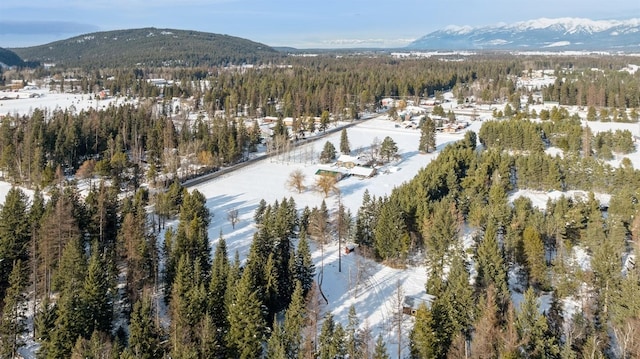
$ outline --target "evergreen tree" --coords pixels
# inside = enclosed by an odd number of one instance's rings
[[[318,358],[323,359],[332,359],[338,357],[342,357],[344,354],[344,331],[340,323],[335,323],[332,313],[328,312],[325,316],[320,335],[319,337]]]
[[[18,259],[13,263],[11,272],[8,277],[8,282],[9,286],[3,299],[2,316],[0,320],[0,357],[7,358],[12,358],[17,357],[19,348],[25,343],[21,336],[27,331],[25,308],[24,303],[26,299],[23,293],[26,285],[25,269],[21,260]]]
[[[294,279],[300,282],[304,295],[309,292],[312,286],[315,275],[315,266],[312,259],[306,234],[306,232],[301,232],[294,262]]]
[[[461,253],[454,253],[452,262],[447,281],[445,292],[441,294],[446,300],[448,315],[454,335],[458,333],[462,333],[465,340],[470,336],[471,325],[475,318],[475,308],[473,294],[473,289],[469,284],[469,274],[467,270],[466,265]]]
[[[287,354],[283,336],[284,336],[283,330],[276,320],[274,320],[272,333],[267,342],[266,355],[266,359],[284,359],[289,358],[288,354]],[[290,358],[295,358],[294,356]]]
[[[538,308],[537,299],[531,286],[525,293],[523,301],[516,317],[516,327],[518,331],[519,338],[523,341],[522,349],[532,358],[554,358],[559,356],[559,347],[556,339],[550,334],[545,317],[539,313]]]
[[[484,238],[478,246],[477,253],[477,278],[476,282],[479,288],[485,288],[492,283],[497,291],[497,295],[502,307],[509,297],[509,292],[507,284],[507,272],[501,250],[500,250],[496,236],[495,227],[488,226],[484,234]]]
[[[228,321],[230,325],[226,340],[229,351],[229,356],[242,359],[249,359],[260,357],[262,350],[263,335],[266,327],[261,309],[262,305],[255,290],[251,286],[250,276],[245,272],[235,289],[234,299],[231,305],[228,309]]]
[[[346,127],[341,131],[340,146],[340,152],[346,155],[349,155],[351,151]]]
[[[21,190],[16,187],[12,187],[8,192],[5,198],[5,201],[0,210],[0,259],[0,298],[4,297],[5,291],[9,285],[8,280],[14,263],[18,260],[25,262],[28,260],[28,251],[27,251],[31,233],[30,232],[29,216],[27,214],[27,197]]]
[[[322,152],[320,154],[320,162],[323,163],[329,163],[336,159],[336,150],[334,146],[331,142],[327,141],[326,141],[323,148]]]
[[[365,189],[363,196],[362,203],[357,213],[355,227],[355,231],[354,235],[355,239],[355,243],[364,248],[368,248],[370,249],[374,247],[374,235],[377,216],[376,200],[370,196],[368,189]]]
[[[545,251],[543,242],[538,232],[530,226],[527,226],[522,233],[524,254],[526,262],[526,268],[531,284],[537,287],[541,286],[545,288],[547,283],[546,266]]]
[[[389,261],[402,264],[409,250],[409,235],[403,217],[402,209],[396,201],[392,200],[386,200],[382,205],[375,229],[375,249],[377,257],[385,261]]]
[[[356,358],[361,357],[361,349],[362,345],[359,330],[359,321],[356,312],[355,308],[352,304],[349,309],[348,316],[348,321],[347,325],[345,329],[346,335],[345,344],[347,353],[349,358]]]
[[[435,335],[435,323],[430,310],[422,303],[418,308],[415,315],[415,323],[410,335],[410,339],[411,357],[416,359],[421,358],[436,358],[436,344],[437,339]]]
[[[86,319],[87,333],[91,333],[95,330],[106,333],[110,332],[112,327],[113,309],[113,304],[112,295],[109,288],[109,283],[105,269],[105,263],[95,249],[89,261],[86,278],[85,279],[81,297],[83,304],[82,310],[85,310],[84,318]]]
[[[423,122],[420,127],[421,131],[421,135],[419,143],[419,151],[425,153],[430,153],[436,149],[436,128],[435,123],[429,116]]]
[[[215,337],[215,342],[217,345],[215,357],[223,356],[224,348],[224,337],[228,329],[229,325],[227,321],[227,307],[225,301],[228,292],[233,291],[227,289],[229,278],[230,265],[228,259],[226,240],[221,236],[216,247],[211,272],[211,279],[209,284],[208,307],[208,312],[212,321],[212,325],[216,328]]]
[[[129,326],[129,350],[135,358],[148,359],[162,358],[164,355],[161,344],[162,339],[161,330],[154,320],[154,313],[151,301],[147,296],[135,303],[131,315]]]
[[[198,260],[192,262],[187,253],[180,258],[177,269],[174,283],[171,294],[170,311],[171,321],[169,331],[169,339],[171,347],[171,356],[175,358],[187,358],[197,355],[198,345],[195,331],[205,314],[206,302],[206,292],[200,274],[201,271]]]
[[[302,333],[307,317],[304,297],[302,285],[299,281],[296,281],[295,288],[289,306],[286,311],[283,325],[282,342],[288,359],[289,358],[297,358],[300,353],[303,340]]]
[[[430,217],[424,221],[422,228],[422,232],[425,243],[427,263],[429,267],[429,276],[436,276],[443,277],[445,262],[451,247],[457,244],[462,218],[455,206],[454,202],[445,200],[434,203]]]
[[[387,160],[386,161],[386,162],[390,162],[392,158],[396,157],[398,151],[398,147],[394,140],[389,136],[386,136],[383,140],[380,149],[380,155]]]
[[[373,357],[373,359],[390,359],[390,357],[387,351],[386,346],[383,340],[381,335],[379,335],[376,341]]]

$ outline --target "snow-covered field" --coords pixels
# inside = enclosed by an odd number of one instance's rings
[[[310,189],[300,194],[287,188],[285,184],[291,172],[298,169],[306,175],[305,185],[312,187],[316,170],[321,167],[316,163],[304,163],[304,153],[308,153],[310,149],[300,148],[289,162],[266,160],[211,181],[191,188],[203,193],[208,200],[209,209],[214,215],[208,232],[214,248],[221,232],[227,242],[229,254],[239,251],[241,258],[245,258],[248,253],[254,231],[253,214],[260,200],[264,198],[267,204],[285,198],[293,197],[298,208],[320,206],[323,199],[322,195]],[[328,301],[322,312],[332,311],[337,321],[346,322],[349,306],[354,305],[361,322],[369,324],[375,336],[379,333],[385,337],[389,353],[396,353],[397,341],[390,323],[390,317],[393,310],[393,299],[399,282],[405,295],[413,296],[425,292],[426,270],[421,266],[403,270],[393,269],[364,259],[354,254],[342,255],[342,272],[338,271],[338,245],[336,241],[324,247],[324,261],[321,255],[322,251],[317,247],[313,253],[317,273],[320,271],[321,262],[325,262],[322,289]],[[362,201],[363,194],[367,189],[372,195],[381,196],[389,194],[393,188],[414,177],[418,170],[426,166],[438,153],[421,154],[417,151],[420,134],[419,130],[396,128],[394,122],[384,119],[373,119],[348,129],[348,136],[353,155],[360,151],[367,152],[375,137],[381,141],[388,135],[397,143],[401,159],[381,169],[379,174],[373,178],[361,179],[352,176],[339,182],[340,200],[355,215]],[[463,137],[463,132],[456,134],[437,134],[438,149]],[[227,212],[231,209],[238,209],[241,221],[233,230],[227,219]],[[325,199],[329,211],[337,209],[338,197],[333,195]],[[317,158],[326,140],[320,140],[310,145]],[[336,133],[326,139],[339,148],[340,134]],[[476,121],[469,129],[478,131],[481,123]],[[407,350],[408,340],[402,342],[403,350]],[[408,333],[409,323],[403,332]]]
[[[52,92],[46,89],[32,89],[15,92],[0,91],[0,98],[9,98],[4,100],[0,100],[0,117],[7,115],[21,115],[30,114],[36,107],[49,112],[59,109],[61,110],[74,108],[77,111],[88,110],[89,108],[100,109],[106,108],[111,104],[117,105],[132,101],[122,97],[112,97],[101,100],[95,99],[90,94],[79,94]]]

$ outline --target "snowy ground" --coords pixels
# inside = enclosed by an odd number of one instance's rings
[[[291,172],[299,168],[306,176],[305,184],[310,187],[313,183],[318,163],[304,162],[305,154],[312,151],[308,148],[299,148],[289,161],[266,160],[255,165],[244,168],[193,188],[203,193],[208,200],[209,207],[214,216],[208,232],[214,248],[221,232],[227,242],[230,255],[238,250],[242,259],[247,256],[254,231],[253,214],[260,200],[264,199],[268,203],[293,196],[298,208],[320,206],[323,196],[310,189],[300,194],[286,188],[285,184]],[[342,255],[342,272],[338,271],[338,246],[336,242],[325,246],[323,260],[320,248],[316,248],[313,254],[318,273],[324,261],[324,274],[322,290],[330,302],[323,308],[323,312],[331,311],[337,320],[345,324],[349,307],[354,305],[362,323],[367,322],[377,336],[379,332],[385,337],[390,354],[397,351],[397,342],[389,320],[393,309],[393,298],[399,282],[405,295],[416,295],[425,292],[426,272],[424,267],[415,267],[405,270],[393,269],[364,259],[354,254]],[[397,143],[401,159],[382,169],[378,175],[368,179],[348,178],[339,182],[342,203],[355,215],[361,203],[364,191],[368,189],[371,195],[380,196],[388,195],[393,188],[414,177],[418,170],[427,165],[438,154],[420,154],[417,150],[420,134],[419,130],[396,128],[394,122],[384,119],[374,119],[348,129],[348,135],[353,155],[368,151],[375,137],[381,141],[388,135]],[[339,148],[340,132],[327,138],[308,145],[317,156],[327,139]],[[463,137],[463,133],[437,135],[438,149]],[[233,230],[227,219],[227,212],[231,209],[238,209],[241,221]],[[333,195],[325,200],[330,212],[337,208],[337,196]],[[472,125],[469,129],[479,131],[481,122]],[[409,344],[405,337],[403,348]]]
[[[237,250],[242,258],[246,258],[255,228],[253,221],[253,212],[262,198],[268,203],[293,196],[298,208],[319,206],[324,198],[320,194],[309,189],[299,194],[288,189],[285,184],[291,172],[299,168],[306,176],[305,185],[311,186],[319,165],[308,159],[311,152],[317,158],[326,140],[331,141],[339,149],[340,132],[327,138],[294,150],[290,155],[263,161],[193,187],[205,195],[210,210],[213,215],[209,231],[212,249],[216,246],[220,233],[226,239],[230,256]],[[392,269],[364,259],[356,254],[341,255],[342,271],[338,271],[338,249],[337,242],[324,246],[324,257],[320,248],[315,248],[313,254],[318,273],[324,262],[324,275],[322,289],[329,302],[322,308],[323,312],[331,311],[337,320],[345,324],[349,307],[354,304],[362,324],[366,323],[373,331],[374,337],[381,333],[386,340],[389,353],[396,353],[398,344],[390,319],[393,308],[393,298],[399,282],[405,295],[416,295],[424,292],[426,272],[422,265],[403,270]],[[419,130],[396,128],[394,122],[381,118],[364,122],[347,130],[353,155],[368,151],[375,138],[380,142],[388,135],[397,143],[401,159],[383,168],[377,176],[369,179],[348,178],[339,182],[342,203],[355,215],[361,203],[364,191],[368,189],[372,195],[381,196],[389,194],[393,188],[414,177],[417,172],[437,156],[437,152],[432,154],[420,154],[417,150],[420,134]],[[59,94],[44,91],[41,98],[6,100],[0,101],[0,114],[30,113],[36,106],[51,110],[73,106],[78,110],[87,108],[108,106],[115,99],[99,101],[90,99],[88,95]],[[544,208],[547,198],[563,195],[558,192],[541,193],[530,191],[520,191],[511,195],[511,199],[524,195],[530,197],[538,208]],[[639,134],[640,126],[636,124],[602,123],[597,122],[588,124],[594,132],[624,128],[631,130],[634,135]],[[445,146],[462,138],[464,133],[451,134],[437,133],[438,152]],[[227,212],[231,209],[238,209],[241,221],[233,229],[227,218]],[[402,351],[408,354],[408,342],[407,335],[411,319],[407,318]],[[329,210],[336,210],[338,198],[334,195],[326,199]],[[628,154],[635,168],[640,168],[640,153]],[[11,186],[0,182],[0,204]],[[565,300],[565,308],[568,312],[577,310],[577,302]],[[468,130],[479,131],[482,122],[472,122]],[[548,306],[548,297],[543,297],[541,301],[543,309]],[[26,350],[27,357],[32,357],[33,350]],[[519,301],[521,294],[516,293],[514,300]],[[611,163],[615,165],[622,159],[618,158]],[[448,103],[453,110],[456,103]],[[580,197],[583,193],[571,193]],[[607,200],[606,195],[602,195],[602,200]]]
[[[107,108],[111,104],[120,105],[132,101],[122,97],[112,97],[101,100],[94,99],[90,94],[79,94],[52,92],[46,89],[33,89],[14,92],[0,91],[0,98],[6,97],[10,99],[0,100],[0,118],[6,115],[24,115],[32,113],[35,108],[39,108],[48,112],[58,109],[62,110],[74,107],[76,111],[87,110],[90,108],[99,109]],[[37,97],[30,98],[31,95],[37,95]]]

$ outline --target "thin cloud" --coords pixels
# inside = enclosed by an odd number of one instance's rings
[[[5,35],[28,35],[51,34],[64,34],[81,33],[98,31],[99,27],[91,24],[63,21],[0,21],[0,34]]]

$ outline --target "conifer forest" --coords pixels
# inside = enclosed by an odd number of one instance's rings
[[[640,80],[639,57],[610,55],[559,56],[492,54],[401,59],[387,54],[325,54],[313,57],[282,56],[248,67],[226,65],[162,66],[1,68],[0,90],[9,93],[16,82],[48,89],[51,93],[82,96],[97,102],[117,98],[123,101],[89,108],[37,108],[0,115],[0,180],[9,187],[0,208],[0,358],[242,358],[296,359],[467,358],[640,358],[640,186],[640,161],[634,164],[640,132]],[[282,190],[286,195],[274,201],[257,198],[248,224],[240,221],[243,213],[232,207],[224,213],[209,210],[213,200],[190,185],[226,170],[226,176],[242,176],[241,168],[260,156],[280,156],[305,141],[318,141],[322,150],[314,154],[313,163],[330,165],[356,150],[349,139],[353,127],[373,116],[393,123],[398,132],[413,124],[420,144],[409,148],[389,135],[372,141],[366,168],[387,168],[409,150],[433,160],[382,196],[366,191],[358,207],[335,204],[340,195],[340,179],[323,173],[311,178],[293,170]],[[361,318],[361,309],[348,305],[341,315],[323,309],[322,267],[316,259],[326,246],[344,245],[359,260],[400,270],[424,267],[423,290],[432,299],[406,311],[399,282],[396,307],[388,312],[389,333],[380,333]],[[248,253],[230,250],[236,236],[210,235],[212,217],[252,231]],[[455,142],[438,143],[439,136],[465,121],[478,130],[461,130]],[[515,192],[564,193],[540,206],[527,196],[512,197]],[[314,190],[322,206],[301,205],[296,196]],[[339,143],[321,138],[332,129],[340,135]]]

